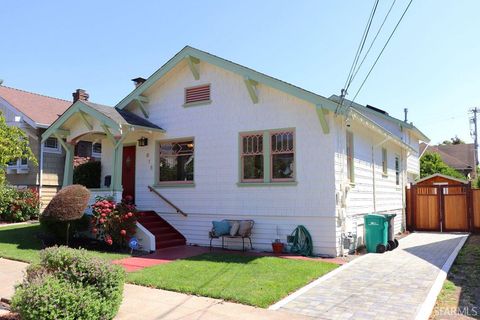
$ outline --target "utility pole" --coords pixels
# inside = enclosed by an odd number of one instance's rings
[[[470,121],[473,125],[473,129],[471,131],[471,135],[474,140],[474,144],[475,154],[474,153],[476,167],[478,167],[479,163],[478,156],[478,139],[477,120],[477,115],[480,111],[477,107],[474,108],[469,111],[473,114],[473,115]],[[476,174],[476,170],[477,168],[475,168],[475,176]]]

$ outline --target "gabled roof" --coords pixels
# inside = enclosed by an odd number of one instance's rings
[[[120,130],[124,126],[135,127],[141,129],[146,129],[160,131],[164,131],[163,129],[147,120],[140,117],[126,110],[119,110],[109,106],[98,104],[92,102],[79,100],[70,106],[42,135],[42,141],[45,141],[49,137],[59,130],[61,130],[62,125],[74,115],[80,113],[88,114],[102,123],[113,129]]]
[[[47,127],[53,123],[59,116],[65,112],[72,103],[71,101],[46,96],[0,85],[0,99],[2,99],[12,107],[22,114],[29,120],[34,123],[28,123],[36,127]]]
[[[309,102],[326,109],[334,111],[336,108],[336,104],[327,98],[286,82],[267,75],[225,59],[189,46],[186,46],[172,58],[154,73],[142,84],[135,89],[117,104],[115,108],[123,109],[132,101],[137,98],[170,71],[180,62],[191,57],[222,68],[235,73],[247,79],[252,80],[279,90],[301,99]]]
[[[416,133],[422,141],[430,142],[430,139],[422,132],[411,123],[406,122],[391,116],[389,114],[380,112],[367,107],[357,103],[344,98],[344,105],[351,107],[365,116],[373,115],[384,119],[405,128],[410,129]],[[339,103],[341,98],[337,95],[332,95],[329,99],[338,103]]]
[[[442,174],[438,173],[436,173],[429,176],[423,178],[416,181],[415,184],[431,179],[435,177],[440,177],[445,179],[454,181],[459,182],[463,184],[467,184],[468,182],[467,180],[456,178]]]

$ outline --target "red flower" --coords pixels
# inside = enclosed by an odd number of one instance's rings
[[[120,232],[120,233],[122,236],[126,236],[127,233],[126,230],[122,229]]]
[[[98,231],[98,229],[94,228],[92,230],[93,235],[94,233],[95,235]]]
[[[131,212],[129,212],[127,213],[128,217],[132,217],[133,215],[133,213]]]
[[[107,216],[106,213],[101,213],[101,217],[106,217]]]
[[[105,219],[101,218],[99,219],[99,223],[103,224],[105,221]]]

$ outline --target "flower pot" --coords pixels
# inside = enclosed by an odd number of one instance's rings
[[[275,242],[273,243],[272,244],[273,253],[275,254],[280,254],[282,253],[284,248],[284,244],[280,242]]]

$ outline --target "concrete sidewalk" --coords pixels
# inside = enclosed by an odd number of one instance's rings
[[[446,274],[459,250],[468,236],[464,234],[430,233],[414,233],[401,240],[399,248],[393,251],[382,254],[368,254],[327,275],[324,279],[320,278],[316,283],[281,301],[270,308],[311,316],[317,319],[401,319],[428,319]]]
[[[124,298],[116,319],[123,320],[133,320],[140,319],[144,320],[165,319],[218,319],[225,320],[258,319],[293,320],[312,319],[303,315],[294,315],[280,311],[274,311],[233,303],[227,302],[217,299],[194,296],[162,290],[155,289],[134,285],[126,284],[124,290]],[[14,292],[14,284],[22,282],[24,271],[28,264],[0,258],[0,298],[10,299]]]

